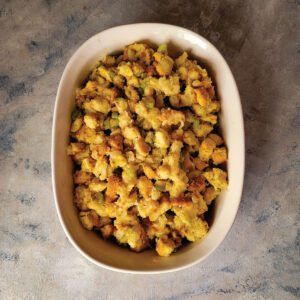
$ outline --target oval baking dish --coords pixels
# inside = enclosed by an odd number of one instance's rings
[[[147,23],[127,25],[112,28],[95,35],[87,41],[77,50],[68,63],[63,73],[58,89],[54,113],[52,135],[52,177],[55,202],[60,221],[65,232],[71,242],[78,251],[95,264],[110,269],[124,272],[139,273],[160,273],[178,270],[189,266],[201,261],[220,245],[229,231],[234,221],[239,205],[242,192],[244,173],[244,131],[241,105],[238,90],[232,74],[225,60],[215,47],[202,37],[186,29],[172,25]],[[204,238],[197,242],[189,244],[170,257],[158,257],[154,250],[147,250],[141,253],[135,253],[112,243],[103,240],[95,233],[84,229],[79,220],[76,207],[73,202],[73,188],[72,175],[73,165],[71,158],[67,156],[66,148],[69,142],[69,133],[71,120],[70,116],[75,104],[75,91],[82,83],[97,61],[107,54],[119,52],[123,46],[139,41],[144,41],[151,45],[166,43],[171,47],[171,56],[187,51],[194,57],[207,66],[214,81],[221,104],[220,122],[224,139],[228,148],[228,173],[229,185],[227,190],[222,192],[216,200],[210,220],[210,230]]]

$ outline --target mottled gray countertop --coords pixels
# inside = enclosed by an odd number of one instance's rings
[[[1,36],[0,59],[0,232],[0,299],[215,299],[296,299],[300,297],[300,235],[299,216],[300,174],[299,170],[300,84],[300,0],[196,1],[56,1],[52,0],[30,1],[0,1],[0,30]],[[161,275],[131,275],[121,274],[96,267],[79,254],[68,241],[59,223],[54,204],[51,182],[50,156],[52,115],[58,84],[65,65],[72,54],[87,38],[104,29],[117,25],[137,22],[166,22],[182,26],[195,31],[207,38],[217,46],[228,61],[237,81],[241,96],[244,114],[246,137],[246,170],[244,190],[241,205],[235,222],[227,238],[217,250],[202,263],[179,272]]]

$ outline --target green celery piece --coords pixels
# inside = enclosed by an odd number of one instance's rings
[[[134,60],[135,56],[135,55],[134,51],[130,48],[128,48],[127,51],[128,58],[131,60]]]
[[[150,109],[154,107],[154,104],[151,102],[147,102],[146,105],[146,107]]]
[[[163,52],[161,53],[166,52],[167,52],[167,45],[168,44],[164,43],[160,45],[159,46],[157,50],[157,52]]]
[[[130,179],[133,179],[134,177],[134,171],[131,167],[127,167],[125,170],[126,173]]]
[[[118,119],[118,115],[119,116],[117,112],[113,112],[112,115],[113,120],[114,119]]]
[[[116,75],[115,73],[111,71],[110,73],[109,71],[109,75],[112,80],[113,80]]]
[[[140,95],[143,95],[144,93],[144,89],[140,87],[138,87],[138,91]]]
[[[103,204],[104,202],[104,195],[101,193],[100,192],[98,199],[98,203]]]
[[[155,186],[156,189],[161,192],[165,192],[166,190],[166,189],[165,185],[161,185],[156,183]]]
[[[110,129],[110,123],[109,119],[106,119],[103,124],[104,124],[104,130],[106,130]]]
[[[125,99],[120,97],[119,97],[117,97],[117,99],[116,97],[114,101],[118,102],[122,102],[120,103],[125,102]]]
[[[140,85],[141,88],[144,89],[149,85],[145,82],[142,82]]]
[[[196,119],[193,123],[193,130],[196,134],[198,132],[200,128],[200,124],[199,120]]]
[[[189,112],[188,111],[187,121],[191,123],[193,123],[196,119],[195,115],[193,113]]]

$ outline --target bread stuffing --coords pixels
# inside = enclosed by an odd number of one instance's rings
[[[76,90],[75,107],[71,117],[70,137],[71,141],[67,148],[67,154],[71,156],[75,165],[73,177],[74,185],[74,202],[78,209],[79,219],[85,229],[97,231],[103,238],[112,240],[137,252],[153,247],[160,256],[169,256],[185,243],[198,241],[207,234],[209,228],[206,218],[206,213],[222,189],[226,189],[228,184],[226,166],[228,152],[223,139],[219,132],[218,114],[220,110],[220,103],[216,96],[214,85],[206,70],[197,61],[190,58],[186,52],[175,59],[168,55],[168,48],[166,44],[162,44],[155,50],[143,43],[135,43],[124,47],[120,55],[108,55],[97,63],[82,86]]]

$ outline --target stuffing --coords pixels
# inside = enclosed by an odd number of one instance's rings
[[[104,128],[103,127],[104,116],[102,114],[98,113],[89,113],[84,116],[84,122],[88,128],[95,129],[98,127]]]
[[[188,130],[183,133],[183,141],[187,144],[191,146],[195,146],[199,144],[199,142],[196,136],[195,135],[191,130]]]
[[[143,170],[147,178],[152,179],[158,179],[158,177],[156,169],[152,168],[149,164],[145,163],[143,165],[142,163],[143,169]]]
[[[128,244],[133,251],[139,252],[148,247],[149,243],[149,240],[147,236],[146,232],[144,228],[140,223],[138,218],[134,216],[128,215],[118,217],[114,222],[114,225],[116,229],[114,232],[114,235],[118,242],[122,244]]]
[[[107,186],[107,183],[105,181],[101,181],[97,178],[93,178],[89,184],[89,187],[90,191],[95,192],[101,192],[105,190]]]
[[[199,149],[199,157],[202,161],[207,162],[208,162],[212,155],[216,146],[216,145],[215,141],[208,137],[202,141],[202,142]]]
[[[81,170],[85,172],[90,172],[91,174],[94,170],[96,162],[97,161],[90,157],[83,159],[81,165]]]
[[[194,132],[196,136],[200,138],[205,137],[213,130],[213,126],[211,124],[205,123],[199,123],[198,119],[193,125],[193,132]]]
[[[159,85],[161,91],[167,96],[175,95],[179,93],[180,91],[179,77],[177,76],[169,76],[168,78],[164,77],[160,77],[158,81],[158,85]]]
[[[92,200],[92,196],[91,192],[86,186],[82,185],[78,185],[75,189],[75,192],[74,201],[77,206],[81,211],[85,211],[89,209],[88,208],[87,204]]]
[[[152,56],[154,52],[148,45],[140,43],[134,43],[124,48],[124,58],[125,60],[136,61],[140,61],[146,65],[150,65],[151,59],[152,61]]]
[[[140,138],[141,138],[141,136],[140,132],[138,128],[134,126],[130,126],[132,127],[127,127],[123,128],[122,133],[125,138],[131,140],[136,140]]]
[[[77,132],[81,127],[83,123],[83,121],[82,117],[77,117],[72,123],[70,131],[73,133]]]
[[[168,126],[177,125],[183,126],[185,121],[185,117],[184,113],[179,111],[168,108],[169,109],[162,109],[161,116],[162,125],[164,126]]]
[[[96,160],[95,166],[93,170],[93,174],[101,180],[103,180],[107,179],[108,175],[108,160],[105,156],[100,159]]]
[[[107,140],[108,145],[111,146],[112,151],[113,149],[121,151],[123,151],[123,136],[120,134],[113,134],[115,135],[111,135]]]
[[[155,132],[155,138],[154,143],[155,141],[155,146],[158,148],[168,148],[170,144],[170,137],[167,131],[163,129],[160,129]]]
[[[83,142],[89,144],[100,144],[104,142],[105,140],[105,135],[103,131],[97,131],[88,127],[85,125],[84,125],[76,132],[75,137],[79,142]]]
[[[183,94],[180,95],[180,106],[187,106],[189,107],[193,105],[197,100],[196,92],[195,91],[192,87],[188,85],[185,89]]]
[[[222,139],[219,135],[215,134],[209,134],[209,135],[208,137],[215,141],[216,145],[219,146],[223,144],[223,140]]]
[[[208,204],[206,205],[210,205],[214,199],[218,196],[219,192],[219,190],[215,190],[215,188],[211,186],[209,187],[205,190],[205,191],[203,196],[205,201]]]
[[[141,195],[145,198],[150,198],[151,193],[153,189],[153,185],[152,181],[147,178],[146,176],[141,176],[138,181],[137,186]]]
[[[87,184],[91,181],[92,177],[91,173],[85,172],[82,170],[78,170],[74,173],[73,178],[74,185],[75,184]]]
[[[160,52],[156,52],[153,56],[155,58],[155,62],[153,63],[156,69],[158,74],[162,76],[170,75],[171,74],[174,62],[172,58]]]
[[[135,147],[137,154],[144,156],[146,156],[149,152],[151,149],[151,147],[147,144],[143,138],[141,138],[137,140],[135,144]]]
[[[187,52],[184,51],[175,61],[177,67],[179,67],[183,65],[186,61],[188,57],[188,56]]]
[[[146,232],[150,239],[154,239],[155,237],[159,237],[163,235],[167,235],[170,233],[170,229],[167,225],[168,221],[168,219],[165,214],[161,214],[156,220],[151,222],[149,219],[150,218],[145,218]]]
[[[111,202],[115,200],[117,198],[117,194],[119,186],[120,185],[122,181],[121,178],[120,178],[116,176],[110,176],[108,179],[107,183],[107,187],[105,195],[106,195],[105,201],[107,202]]]
[[[94,110],[98,112],[100,112],[106,115],[110,110],[110,105],[108,100],[99,98],[96,98],[90,101],[90,107]]]
[[[155,50],[144,43],[135,43],[124,47],[121,55],[106,55],[93,69],[83,85],[75,91],[75,108],[71,116],[70,136],[71,140],[66,150],[76,165],[73,172],[74,194],[74,202],[78,210],[79,219],[85,229],[96,231],[105,239],[111,238],[120,245],[127,246],[136,253],[152,247],[161,256],[171,256],[186,241],[194,242],[205,236],[209,229],[205,218],[211,204],[228,184],[225,168],[227,159],[227,150],[221,135],[217,133],[219,125],[218,115],[221,105],[216,96],[214,85],[205,68],[201,67],[197,61],[189,58],[187,52],[183,52],[178,58],[174,59],[168,54],[167,44],[162,44]]]
[[[180,217],[176,216],[174,218],[174,223],[173,228],[179,232],[181,236],[187,238],[187,240],[194,242],[194,241],[198,240],[204,236],[205,236],[208,230],[208,225],[206,221],[204,221],[200,218],[195,218],[191,220],[189,221],[191,222],[184,222]]]
[[[70,143],[67,148],[67,154],[71,156],[72,156],[73,161],[77,164],[80,165],[84,159],[89,157],[90,155],[90,150],[89,146],[84,143]]]
[[[217,165],[221,164],[227,161],[227,151],[225,147],[220,147],[222,148],[217,148],[213,151],[212,158],[214,164]]]
[[[202,106],[204,107],[208,106],[210,102],[210,98],[209,94],[205,88],[201,87],[197,89],[195,89],[197,102]]]
[[[167,235],[163,236],[156,239],[156,250],[160,256],[169,256],[174,250],[176,246],[174,241],[173,240],[173,239],[167,237]]]
[[[106,225],[100,228],[100,229],[102,236],[104,239],[108,239],[109,237],[113,236],[113,235],[115,228],[113,225]]]
[[[86,211],[81,211],[79,214],[79,218],[84,228],[85,228],[88,230],[92,230],[94,226],[95,227],[99,227],[98,226],[100,220],[98,219],[100,218],[96,213],[95,211],[91,210],[91,211],[84,212]]]
[[[102,144],[94,145],[95,144],[90,145],[91,151],[91,157],[96,160],[101,158],[105,155],[110,151],[110,147],[104,142]]]
[[[69,155],[73,155],[77,154],[86,150],[87,145],[84,143],[70,143],[67,148],[67,154]]]
[[[127,160],[123,153],[121,151],[115,150],[113,150],[109,152],[110,160],[110,164],[114,169],[120,167],[122,168],[123,167],[127,164]]]
[[[213,168],[212,170],[204,172],[203,175],[212,186],[216,189],[220,189],[227,188],[227,173],[224,171],[218,168]]]

